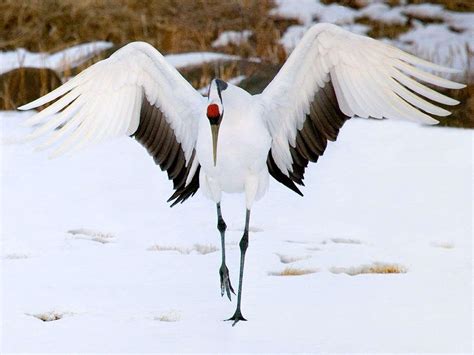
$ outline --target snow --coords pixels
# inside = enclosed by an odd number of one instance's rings
[[[52,54],[39,52],[39,53],[30,52],[22,48],[17,49],[13,51],[8,51],[0,52],[0,74],[4,73],[17,68],[23,67],[48,68],[61,72],[69,68],[76,67],[91,57],[113,46],[110,42],[99,41],[82,44],[68,48],[64,50],[56,52]]]
[[[310,26],[313,22],[314,18],[321,12],[324,7],[318,0],[276,0],[275,3],[277,6],[271,10],[270,15],[274,16],[278,16],[286,18],[290,18],[299,20],[303,25]]]
[[[470,31],[472,37],[474,34],[474,13],[471,12],[469,13],[446,12],[445,20],[450,26],[459,31]]]
[[[216,40],[211,43],[212,47],[226,46],[230,44],[239,45],[245,42],[249,39],[253,32],[249,30],[245,30],[243,31],[226,31],[222,32]]]
[[[383,22],[387,24],[406,24],[408,18],[402,14],[403,7],[394,7],[392,8],[386,4],[378,3],[368,5],[359,11],[359,17],[367,17],[375,21],[379,21]]]
[[[49,68],[61,72],[68,68],[75,67],[79,65],[94,55],[113,46],[113,44],[108,42],[95,42],[71,47],[65,50],[51,54],[47,53],[36,53],[30,52],[24,49],[18,49],[14,51],[0,52],[0,74],[21,67]],[[165,56],[166,60],[176,68],[180,68],[199,65],[219,61],[240,60],[241,57],[227,54],[212,52],[189,52],[185,53],[171,54]],[[251,61],[259,61],[255,58],[250,58]]]
[[[0,352],[114,353],[119,352],[379,352],[471,352],[472,306],[472,131],[420,126],[398,122],[352,119],[344,126],[337,142],[330,144],[324,157],[307,169],[303,199],[274,181],[264,199],[254,205],[251,218],[250,245],[247,254],[242,307],[247,320],[233,327],[223,320],[231,315],[236,304],[220,296],[218,269],[220,264],[219,242],[214,205],[199,194],[172,210],[165,201],[171,193],[171,184],[141,146],[129,138],[118,139],[60,159],[49,160],[41,153],[32,153],[32,146],[1,143],[1,314],[3,331]],[[222,212],[227,223],[227,258],[233,284],[237,286],[240,237],[244,220],[243,196],[225,195]],[[27,134],[30,130],[20,125],[30,113],[2,113],[0,119],[2,138]],[[288,268],[313,272],[299,276],[274,276]],[[401,271],[394,274],[363,273],[386,268]]]
[[[366,34],[370,31],[370,27],[366,25],[356,23],[354,24],[350,24],[342,25],[341,27],[353,33],[361,35],[368,35]]]
[[[172,54],[165,56],[166,60],[172,65],[177,68],[187,67],[200,65],[206,63],[211,63],[217,61],[236,60],[240,60],[242,57],[237,56],[211,52],[190,52],[186,53]]]
[[[441,19],[444,17],[445,13],[443,6],[438,4],[424,3],[420,4],[412,4],[405,6],[403,10],[404,14],[410,15],[418,18],[437,19]]]
[[[284,47],[287,53],[291,53],[306,32],[309,27],[300,25],[291,25],[293,26],[289,26],[283,35],[280,40],[280,44]]]
[[[221,298],[219,284],[220,244],[215,217],[215,206],[199,194],[172,210],[165,201],[172,191],[170,182],[136,142],[126,137],[56,160],[48,160],[45,154],[32,152],[32,146],[12,143],[30,130],[20,125],[30,113],[0,112],[0,163],[1,168],[0,195],[0,352],[114,353],[119,352],[413,352],[472,353],[472,172],[473,134],[470,130],[424,127],[398,122],[353,119],[346,124],[336,143],[331,143],[324,157],[307,169],[303,199],[274,181],[267,195],[253,208],[244,282],[243,313],[248,320],[233,327],[222,320],[232,315],[236,302]],[[391,8],[381,1],[369,1],[361,11],[338,5],[325,5],[317,0],[277,0],[271,15],[297,19],[302,24],[289,27],[280,40],[289,54],[309,27],[316,22],[332,22],[356,33],[367,34],[369,27],[354,22],[364,16],[387,23],[406,23],[408,16],[440,19],[445,23],[425,24],[413,20],[414,28],[389,42],[439,64],[465,69],[473,68],[474,13],[455,13],[433,4],[402,5]],[[113,45],[107,42],[93,42],[52,54],[32,53],[22,50],[0,53],[0,73],[22,66],[47,67],[62,71]],[[239,246],[245,214],[243,196],[226,195],[222,207],[227,226],[227,258],[234,289],[238,286]],[[172,54],[165,58],[177,68],[222,60],[237,60],[241,57],[212,52]],[[212,45],[221,46],[247,39],[252,33],[225,31]]]
[[[474,68],[474,56],[471,55],[474,51],[474,30],[461,33],[451,31],[447,24],[432,24],[424,25],[417,21],[414,29],[406,33],[401,35],[395,43],[403,49],[418,56],[429,60],[438,64],[467,71],[470,68]],[[466,74],[462,73],[459,79],[465,80]]]
[[[323,8],[317,16],[319,22],[324,22],[333,23],[339,25],[350,23],[352,23],[357,12],[357,11],[351,8],[335,4],[331,4]]]

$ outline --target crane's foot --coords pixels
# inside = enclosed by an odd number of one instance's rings
[[[231,291],[235,296],[235,292],[232,286],[230,281],[228,268],[227,268],[225,264],[222,264],[219,270],[221,286],[221,296],[224,296],[224,293],[226,293],[229,299],[230,301],[231,299]]]
[[[236,323],[240,321],[247,321],[242,315],[240,308],[237,308],[234,314],[231,318],[230,318],[225,321],[233,321],[232,326],[235,326]]]

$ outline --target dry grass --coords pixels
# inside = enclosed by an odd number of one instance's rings
[[[389,24],[381,21],[377,21],[366,17],[362,17],[358,19],[357,18],[356,23],[357,23],[369,26],[370,28],[367,34],[371,37],[376,38],[388,38],[393,39],[408,31],[411,27],[410,21],[405,24]]]
[[[165,53],[212,50],[211,44],[223,30],[250,30],[254,33],[245,44],[224,46],[218,50],[245,58],[255,56],[263,59],[264,65],[253,64],[243,61],[216,65],[210,64],[183,70],[183,74],[196,89],[205,86],[216,73],[225,80],[241,75],[248,76],[240,85],[252,93],[259,93],[273,77],[286,58],[286,53],[278,42],[287,27],[298,21],[267,16],[274,3],[270,0],[196,0],[170,0],[150,1],[128,0],[29,0],[25,1],[3,0],[0,4],[0,50],[23,47],[33,51],[56,51],[84,42],[100,40],[112,41],[117,46],[88,61],[79,67],[59,74],[64,77],[74,75],[89,65],[109,55],[120,46],[135,40],[147,41]],[[0,109],[12,109],[41,95],[56,85],[49,76],[34,85],[12,86],[0,81]],[[440,119],[442,126],[474,128],[474,90],[471,84],[467,89],[449,93],[462,104],[451,109],[454,115]],[[405,25],[391,25],[361,17],[357,22],[370,26],[369,35],[376,38],[385,37],[394,38],[409,29],[411,20]],[[465,0],[432,0],[431,2],[440,3],[450,10],[463,11],[474,11],[474,2]],[[324,4],[333,3],[359,8],[365,4],[366,0],[345,0],[341,1],[323,0]],[[389,1],[389,5],[394,6],[399,5],[399,0]],[[417,0],[411,0],[407,3],[423,3]]]
[[[334,267],[330,269],[330,272],[337,274],[344,273],[348,275],[353,276],[363,274],[393,274],[406,273],[407,269],[403,265],[392,263],[375,262],[369,265],[363,265],[355,267]]]
[[[423,4],[428,2],[430,3],[439,4],[443,6],[447,9],[452,11],[465,12],[473,12],[474,10],[474,1],[470,0],[428,0],[430,1],[422,0],[408,0],[407,3],[410,4]]]
[[[50,91],[61,85],[62,83],[57,73],[49,69],[19,68],[20,69],[13,70],[0,76],[0,109],[12,110],[37,98],[48,93]]]
[[[170,0],[150,1],[128,0],[31,0],[27,1],[3,0],[0,4],[0,50],[24,47],[33,51],[54,51],[66,48],[79,43],[100,40],[110,41],[119,46],[132,41],[140,40],[147,41],[165,53],[206,50],[211,48],[210,44],[222,30],[241,30],[251,28],[256,32],[252,39],[254,46],[245,46],[242,50],[233,48],[242,55],[256,55],[263,58],[273,58],[279,49],[269,43],[275,43],[281,32],[266,15],[273,4],[268,0],[232,0],[228,1],[210,0],[191,1],[187,0]]]
[[[442,126],[458,127],[463,128],[474,128],[474,82],[469,82],[467,87],[461,90],[449,90],[443,93],[461,102],[456,106],[447,107],[445,108],[453,113],[450,116],[444,117],[435,117],[440,121],[439,125]]]
[[[274,276],[298,276],[315,273],[319,270],[313,269],[308,269],[292,267],[287,267],[281,271],[275,272],[269,272],[269,275]]]

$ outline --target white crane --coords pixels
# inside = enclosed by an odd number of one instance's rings
[[[303,185],[303,175],[309,161],[314,162],[323,154],[328,140],[335,141],[342,124],[352,116],[402,119],[428,124],[438,123],[429,114],[446,117],[450,112],[433,104],[456,105],[458,102],[419,83],[416,79],[445,88],[460,89],[463,85],[420,70],[416,66],[448,73],[457,71],[425,61],[382,42],[351,33],[331,24],[318,24],[309,29],[274,79],[261,94],[252,96],[242,89],[218,79],[210,83],[207,98],[198,93],[164,58],[157,50],[147,43],[136,42],[126,45],[108,58],[93,65],[54,91],[20,108],[24,110],[35,108],[57,99],[53,104],[30,118],[27,123],[38,127],[28,136],[32,139],[50,134],[40,148],[56,146],[53,156],[111,137],[125,135],[132,136],[144,146],[162,170],[166,170],[175,190],[169,201],[183,202],[199,189],[216,203],[218,223],[222,248],[222,263],[220,268],[221,294],[230,297],[233,290],[225,260],[225,237],[226,225],[222,217],[220,203],[222,193],[245,193],[246,203],[245,229],[240,243],[241,257],[236,311],[231,318],[233,325],[244,318],[241,311],[241,297],[245,254],[247,249],[250,213],[253,203],[265,194],[271,176],[297,193],[302,194],[295,184]]]

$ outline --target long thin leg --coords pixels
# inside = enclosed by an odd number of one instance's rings
[[[245,254],[248,247],[248,235],[250,214],[250,210],[246,209],[246,219],[244,233],[241,240],[239,244],[241,252],[240,265],[239,281],[239,285],[237,297],[237,306],[234,314],[229,320],[233,320],[232,327],[239,321],[247,321],[242,315],[241,310],[241,297],[242,291],[243,277],[245,258]]]
[[[221,237],[221,241],[222,261],[221,266],[219,270],[221,286],[221,297],[226,293],[230,301],[231,299],[231,292],[235,294],[231,284],[229,276],[229,272],[225,262],[225,237],[226,225],[224,220],[222,216],[220,202],[217,205],[217,216],[218,220],[217,227],[220,233]]]

